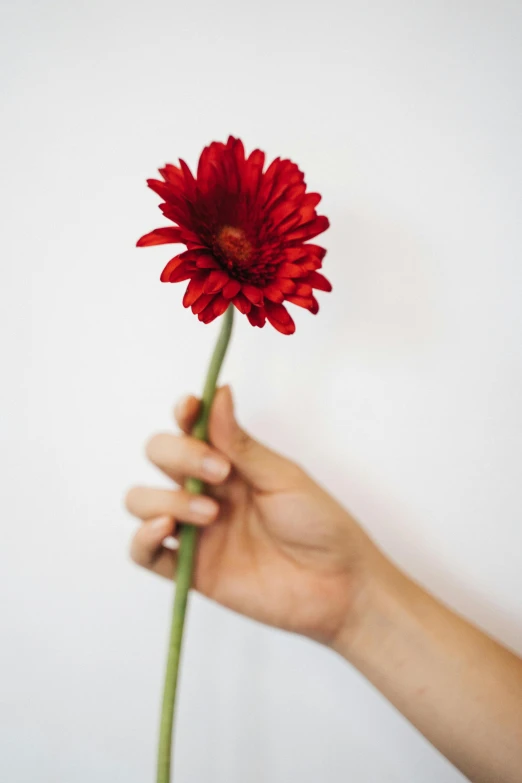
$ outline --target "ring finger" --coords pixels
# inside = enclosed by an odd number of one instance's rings
[[[130,489],[125,499],[125,504],[129,512],[140,519],[147,520],[157,517],[167,516],[179,520],[197,525],[208,525],[215,520],[219,512],[219,504],[211,497],[199,495],[194,495],[182,489],[172,490],[137,486]]]
[[[173,533],[173,520],[166,516],[160,516],[143,524],[135,534],[131,542],[130,553],[132,560],[138,565],[167,578],[173,578],[178,555],[171,549],[164,546],[165,539]]]

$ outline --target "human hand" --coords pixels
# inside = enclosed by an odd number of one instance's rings
[[[293,462],[272,451],[247,435],[236,422],[230,390],[226,387],[218,390],[210,416],[210,446],[188,435],[196,419],[200,403],[192,396],[179,405],[175,415],[184,435],[156,434],[147,444],[148,458],[179,485],[189,476],[205,480],[209,494],[203,498],[178,489],[132,488],[125,499],[129,510],[144,522],[132,540],[131,555],[137,563],[171,579],[175,568],[176,553],[162,545],[179,520],[201,525],[194,576],[194,588],[221,604],[264,623],[305,635],[334,648],[365,676],[452,762],[475,782],[519,781],[521,764],[522,660],[448,609],[411,580],[383,556],[347,511]],[[193,505],[205,500],[206,508]]]
[[[128,510],[144,522],[132,540],[131,555],[135,562],[165,577],[172,578],[175,568],[176,553],[162,544],[167,536],[174,535],[177,522],[189,522],[201,526],[194,573],[194,588],[204,595],[231,609],[267,624],[304,635],[333,646],[338,636],[356,625],[368,581],[374,571],[383,566],[384,558],[348,512],[293,462],[272,451],[246,434],[236,421],[230,387],[222,387],[216,394],[209,421],[209,446],[188,435],[198,415],[199,401],[194,397],[185,398],[176,408],[176,419],[184,435],[158,434],[149,439],[146,451],[150,460],[179,485],[190,476],[206,481],[208,493],[205,497],[191,495],[183,489],[132,488],[125,497]]]

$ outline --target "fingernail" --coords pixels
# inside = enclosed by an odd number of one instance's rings
[[[164,539],[163,544],[163,546],[167,547],[169,549],[174,550],[179,549],[180,543],[178,539],[176,537],[172,536],[168,536]]]
[[[229,473],[230,467],[227,461],[217,456],[208,456],[203,459],[202,466],[203,473],[210,479],[217,480],[224,480]]]
[[[150,528],[155,529],[166,528],[171,519],[169,516],[162,516],[157,518],[150,522]]]
[[[197,497],[189,500],[189,510],[194,514],[206,518],[213,516],[216,512],[216,503],[209,498],[203,497]]]

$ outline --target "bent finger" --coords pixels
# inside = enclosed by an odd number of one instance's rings
[[[138,565],[171,580],[174,576],[177,559],[177,553],[163,544],[164,540],[174,532],[174,520],[166,515],[144,523],[138,530],[131,541],[130,552],[131,559]]]
[[[198,525],[207,525],[215,520],[219,512],[219,505],[217,501],[207,496],[192,494],[184,490],[172,490],[137,486],[131,488],[125,497],[125,504],[128,511],[135,516],[143,520],[166,516]]]
[[[176,403],[174,410],[174,418],[181,430],[186,434],[190,434],[196,422],[201,406],[201,401],[193,395],[187,395]]]
[[[228,476],[231,468],[230,462],[222,455],[207,444],[189,436],[178,436],[168,433],[160,433],[153,436],[148,442],[146,448],[147,457],[165,473],[179,483],[185,478],[190,476],[214,485],[222,483]]]

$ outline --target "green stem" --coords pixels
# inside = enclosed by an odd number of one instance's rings
[[[169,645],[161,715],[157,770],[157,783],[171,783],[171,754],[175,704],[185,616],[189,590],[191,586],[195,553],[197,541],[197,528],[189,524],[182,524],[175,576],[176,586]],[[205,383],[199,417],[191,434],[201,440],[207,440],[209,415],[216,389],[219,374],[231,336],[234,307],[230,305],[223,318],[221,330],[210,364]],[[204,490],[204,483],[198,479],[188,478],[184,488],[193,494],[201,494]]]

